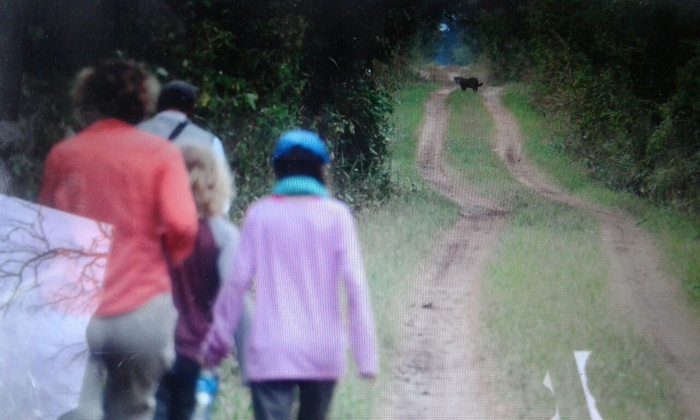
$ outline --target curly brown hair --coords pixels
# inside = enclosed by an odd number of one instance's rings
[[[104,61],[93,67],[89,67],[80,71],[77,76],[71,92],[71,97],[79,120],[86,125],[103,118],[116,118],[132,124],[136,124],[142,121],[154,110],[157,97],[160,89],[160,85],[156,78],[146,69],[145,65],[131,60],[112,59]]]

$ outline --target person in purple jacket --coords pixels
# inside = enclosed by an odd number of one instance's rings
[[[178,316],[175,332],[175,344],[176,356],[174,364],[162,379],[156,394],[156,408],[154,420],[190,420],[196,405],[195,396],[196,383],[202,369],[198,362],[201,345],[210,327],[212,316],[212,307],[223,279],[229,277],[232,261],[238,243],[239,231],[226,217],[223,209],[236,196],[228,165],[216,156],[208,145],[186,139],[178,144],[186,166],[199,221],[199,226],[192,254],[179,266],[170,268],[173,291],[173,301],[178,311]],[[241,349],[244,343],[253,309],[249,297],[245,297],[243,313],[239,320],[234,339],[237,349]],[[242,351],[238,351],[238,359],[241,372],[245,372],[245,361]]]
[[[277,181],[272,194],[251,205],[242,224],[239,245],[234,258],[230,278],[226,279],[214,305],[212,326],[202,347],[202,357],[206,366],[217,366],[232,348],[232,335],[241,314],[245,295],[255,279],[255,312],[246,346],[246,378],[250,385],[255,419],[290,419],[296,391],[299,396],[299,420],[324,419],[328,411],[337,381],[345,373],[346,336],[349,331],[350,344],[358,372],[363,378],[372,378],[377,374],[378,364],[374,318],[353,216],[346,204],[330,197],[325,184],[325,173],[330,157],[323,141],[313,132],[294,130],[282,134],[271,157]],[[341,295],[343,288],[347,297],[348,332],[343,321]]]

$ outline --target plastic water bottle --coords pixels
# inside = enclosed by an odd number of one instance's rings
[[[211,420],[213,408],[218,388],[218,377],[212,370],[203,369],[196,383],[195,397],[196,403],[193,415],[191,420]]]

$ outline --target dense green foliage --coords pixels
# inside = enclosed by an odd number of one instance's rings
[[[322,0],[262,0],[255,2],[239,0],[160,0],[119,2],[116,7],[94,2],[89,10],[74,14],[79,30],[71,32],[59,23],[72,20],[67,13],[52,19],[44,12],[46,0],[32,0],[20,14],[27,29],[24,52],[23,94],[19,123],[28,138],[11,164],[15,174],[15,193],[30,198],[36,193],[44,157],[52,145],[71,132],[72,118],[66,94],[72,77],[82,67],[114,54],[145,61],[163,80],[185,79],[202,88],[195,121],[220,135],[236,170],[239,195],[234,212],[237,217],[254,198],[267,192],[272,180],[268,157],[277,136],[284,130],[299,127],[318,131],[333,150],[332,181],[336,195],[358,206],[381,200],[392,192],[387,159],[392,148],[389,138],[393,94],[400,84],[394,70],[407,64],[403,57],[419,34],[436,34],[445,0],[328,1]],[[77,40],[79,34],[84,38],[72,45],[62,45],[60,39]],[[86,34],[100,42],[84,48]],[[80,21],[88,16],[100,16],[97,22]]]
[[[220,134],[235,160],[241,194],[237,204],[240,211],[257,195],[264,193],[271,181],[267,162],[273,142],[280,132],[292,127],[303,127],[319,132],[332,149],[334,157],[331,175],[335,195],[354,205],[363,205],[380,200],[392,191],[387,162],[391,149],[389,115],[392,110],[391,94],[397,87],[388,72],[374,72],[378,62],[394,67],[402,62],[395,61],[421,27],[438,26],[439,12],[429,19],[416,13],[404,13],[412,5],[415,12],[428,9],[435,10],[433,2],[411,0],[371,1],[264,0],[253,4],[243,1],[223,2],[171,2],[171,6],[183,24],[182,30],[171,30],[164,37],[174,40],[172,51],[164,51],[162,64],[172,75],[191,80],[202,87],[206,95],[200,106],[200,114],[214,131]],[[406,18],[392,20],[402,9]]]
[[[252,19],[256,7],[249,10],[215,8],[210,4],[193,2],[173,2],[173,9],[183,24],[179,27],[163,27],[160,36],[169,40],[161,58],[156,56],[156,64],[167,70],[168,77],[188,80],[201,88],[196,121],[217,134],[222,140],[236,170],[240,200],[235,208],[239,215],[250,201],[267,191],[271,180],[269,157],[275,140],[283,130],[299,125],[302,94],[307,82],[300,65],[303,58],[301,50],[306,26],[300,16],[282,10]]]
[[[700,251],[700,215],[692,214],[652,202],[647,199],[632,194],[617,192],[591,182],[588,178],[586,169],[582,162],[571,162],[569,155],[561,146],[561,137],[565,135],[560,126],[544,119],[542,113],[532,104],[529,89],[522,84],[509,84],[502,99],[503,103],[517,118],[525,139],[525,151],[535,165],[553,178],[561,186],[575,195],[611,208],[619,208],[637,218],[639,225],[656,236],[664,252],[668,268],[673,275],[682,282],[695,298],[695,304],[700,303],[700,267],[700,260],[696,257]]]
[[[690,2],[672,2],[661,0],[631,1],[573,1],[531,0],[499,3],[506,6],[481,9],[478,43],[481,52],[492,60],[495,79],[524,80],[533,85],[538,106],[551,116],[562,118],[570,125],[571,133],[565,146],[589,167],[590,174],[614,188],[626,190],[692,211],[700,210],[700,142],[698,136],[699,79],[697,75],[700,63],[700,11]]]

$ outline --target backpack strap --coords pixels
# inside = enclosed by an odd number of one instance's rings
[[[168,138],[169,140],[173,140],[176,139],[188,124],[190,120],[186,120],[181,122],[174,128],[174,129]]]

